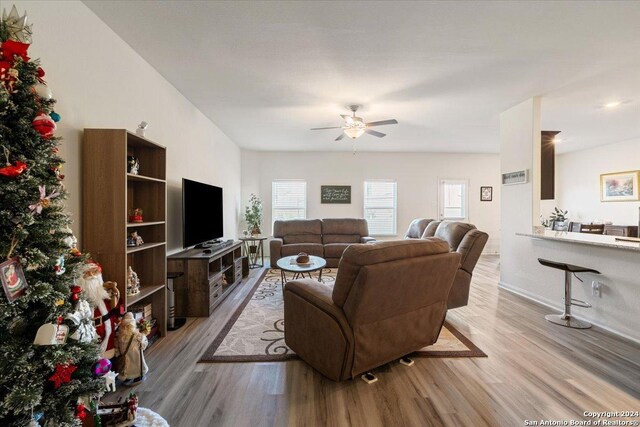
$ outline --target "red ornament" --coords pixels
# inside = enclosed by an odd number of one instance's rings
[[[40,133],[43,138],[48,139],[52,137],[55,131],[56,127],[55,122],[47,115],[41,112],[33,121],[33,128]]]
[[[27,164],[16,160],[15,165],[7,164],[7,166],[0,168],[0,175],[13,178],[18,176],[28,169]]]
[[[79,295],[82,291],[82,287],[76,285],[71,287],[71,298],[73,302],[77,302],[79,299]]]
[[[40,67],[38,67],[37,70],[37,77],[40,83],[44,83],[43,76],[44,78],[45,74],[44,70]]]
[[[54,388],[57,389],[63,384],[70,382],[72,373],[78,368],[70,363],[65,364],[60,364],[56,365],[55,373],[48,379],[54,383]]]
[[[82,421],[87,417],[88,413],[88,412],[84,404],[80,403],[76,405],[75,412],[75,416]]]
[[[7,61],[13,63],[15,60],[14,56],[20,56],[26,63],[30,59],[27,55],[27,51],[29,47],[29,44],[23,43],[16,41],[12,40],[8,40],[4,42],[3,41],[0,47],[2,51],[2,58]]]

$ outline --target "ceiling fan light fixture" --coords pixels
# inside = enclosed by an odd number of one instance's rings
[[[349,127],[345,129],[344,128],[344,133],[349,137],[353,139],[357,139],[365,133],[365,128],[361,127]]]

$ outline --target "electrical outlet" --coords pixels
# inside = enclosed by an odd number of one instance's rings
[[[603,283],[594,280],[593,282],[592,280],[592,295],[595,297],[602,297],[602,289]]]

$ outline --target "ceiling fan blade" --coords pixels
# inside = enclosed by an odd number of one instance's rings
[[[348,118],[352,116],[349,115],[345,115],[344,114],[340,115],[342,118],[346,120]]]
[[[380,138],[386,136],[386,134],[369,129],[366,129],[365,132],[366,133]]]
[[[374,126],[389,125],[394,124],[398,124],[398,121],[395,119],[390,119],[386,120],[378,121],[366,123],[366,126],[370,127]]]
[[[309,129],[311,130],[319,130],[336,129],[340,129],[343,127],[337,126],[335,127],[326,127],[314,128]]]
[[[343,133],[339,135],[334,141],[338,141],[344,138],[345,134]]]

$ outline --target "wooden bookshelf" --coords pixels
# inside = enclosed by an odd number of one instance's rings
[[[126,310],[135,303],[152,303],[153,316],[156,320],[162,337],[166,335],[167,314],[166,301],[166,194],[166,148],[123,129],[85,129],[83,148],[83,219],[82,247],[84,251],[90,252],[94,260],[102,264],[104,281],[116,281]],[[125,295],[129,265],[139,275],[141,285],[140,293],[130,296]],[[140,162],[140,175],[127,174],[127,156],[136,156]],[[128,234],[136,230],[146,243],[136,247],[127,247],[126,241]],[[142,208],[144,223],[128,223],[129,209]]]

